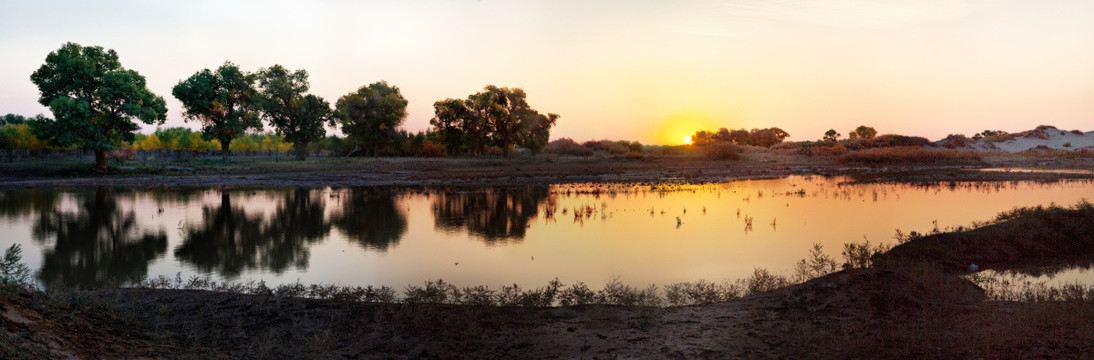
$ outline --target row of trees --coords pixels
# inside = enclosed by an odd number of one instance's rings
[[[406,116],[407,101],[396,87],[382,81],[364,86],[339,98],[334,106],[319,96],[309,94],[308,72],[301,70],[291,71],[277,64],[250,74],[229,61],[215,70],[203,69],[173,86],[172,93],[182,104],[184,119],[201,123],[202,140],[220,145],[224,161],[228,160],[233,141],[245,135],[261,131],[265,122],[271,125],[275,133],[293,145],[299,160],[305,159],[309,143],[326,140],[325,126],[340,127],[348,142],[353,144],[351,154],[363,149],[374,156],[398,140],[398,134],[409,140],[411,146],[427,147],[425,135],[410,136],[397,130]],[[41,92],[39,101],[53,112],[55,119],[4,117],[0,125],[27,123],[33,134],[52,146],[93,150],[97,168],[105,170],[105,155],[123,143],[133,143],[138,126],[133,119],[149,124],[162,124],[166,118],[165,100],[147,89],[145,78],[135,71],[122,67],[116,52],[98,47],[68,43],[47,56],[45,63],[30,76]],[[541,115],[528,105],[523,89],[491,86],[465,100],[447,99],[436,103],[435,131],[449,153],[482,153],[487,146],[498,146],[507,154],[512,146],[525,146],[537,152],[546,146],[550,129],[558,118],[555,114]]]
[[[861,125],[849,132],[847,140],[850,141],[854,141],[862,139],[871,139],[877,136],[877,132],[874,128],[863,125]],[[833,129],[828,129],[820,141],[827,143],[834,143],[840,141],[841,134]]]
[[[748,145],[766,147],[770,147],[781,142],[790,135],[781,129],[776,127],[771,128],[746,130],[745,129],[731,130],[722,127],[716,132],[704,131],[698,131],[691,137],[693,144],[702,146],[717,143],[732,143],[738,145]]]

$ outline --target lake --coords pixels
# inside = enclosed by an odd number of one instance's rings
[[[844,242],[892,242],[896,231],[925,233],[992,219],[999,212],[1016,207],[1056,204],[1071,205],[1094,194],[1094,183],[1089,181],[952,183],[929,186],[898,184],[852,184],[844,177],[794,176],[784,178],[704,184],[565,184],[546,186],[471,188],[283,188],[12,190],[0,192],[0,245],[23,244],[24,259],[41,281],[96,286],[142,276],[202,276],[231,281],[265,280],[269,285],[295,282],[402,287],[440,278],[459,286],[516,284],[534,288],[557,278],[565,284],[581,281],[596,289],[614,278],[638,286],[701,280],[720,281],[747,278],[757,267],[790,276],[795,262],[806,256],[815,242],[839,262]],[[1090,279],[1089,271],[1066,271],[1055,276],[1061,279]]]

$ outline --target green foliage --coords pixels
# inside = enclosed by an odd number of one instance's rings
[[[26,265],[21,263],[22,257],[22,248],[20,244],[13,244],[5,250],[4,256],[0,262],[0,285],[5,288],[16,287],[25,287],[30,285],[30,270]]]
[[[21,115],[9,113],[0,118],[0,126],[8,124],[14,124],[12,125],[22,124],[26,122],[27,118]]]
[[[68,43],[47,56],[45,63],[30,76],[40,91],[39,103],[50,108],[57,120],[45,119],[30,121],[31,129],[36,136],[52,145],[64,147],[71,146],[96,151],[96,168],[105,170],[105,153],[115,149],[120,143],[132,141],[138,126],[131,119],[136,118],[148,124],[166,120],[166,108],[164,99],[150,92],[146,86],[145,78],[135,71],[122,68],[116,52],[95,46],[85,47],[75,43]]]
[[[33,135],[28,124],[24,123],[9,123],[0,127],[0,149],[9,150],[20,149],[31,150],[35,150],[48,148],[48,145]]]
[[[401,94],[398,87],[390,86],[384,80],[360,88],[356,91],[343,96],[337,101],[334,117],[341,126],[344,134],[362,142],[371,149],[371,155],[376,156],[379,152],[379,148],[390,144],[396,134],[396,129],[406,117],[406,109],[408,102]]]
[[[325,137],[324,123],[331,121],[331,111],[329,103],[317,96],[304,94],[308,89],[307,72],[303,70],[289,71],[278,64],[258,71],[258,82],[261,89],[260,98],[260,106],[264,118],[272,124],[278,134],[284,136],[285,140],[294,144],[299,160],[305,160],[308,143],[321,140]]]
[[[172,93],[183,104],[185,120],[198,120],[202,125],[203,139],[208,140],[215,139],[219,141],[223,154],[223,159],[227,161],[232,140],[244,134],[250,129],[261,129],[262,125],[257,112],[258,95],[254,86],[255,75],[241,71],[237,65],[227,62],[214,72],[208,69],[201,70],[173,87]]]

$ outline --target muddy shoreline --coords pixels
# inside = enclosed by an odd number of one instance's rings
[[[156,174],[127,174],[63,176],[36,174],[33,169],[14,172],[0,170],[0,188],[80,187],[336,187],[381,186],[464,186],[543,185],[563,183],[603,182],[620,183],[678,182],[699,183],[782,177],[793,175],[850,176],[857,182],[901,182],[922,183],[960,181],[1054,181],[1064,179],[1094,179],[1094,160],[1049,162],[1042,159],[1008,159],[965,164],[907,164],[876,166],[852,166],[817,160],[803,161],[791,158],[767,158],[736,161],[714,161],[689,158],[653,157],[641,159],[620,158],[526,159],[352,159],[326,162],[243,165],[236,167],[189,168],[170,166],[150,170]],[[985,168],[1077,169],[1069,173],[1035,172],[978,171]]]

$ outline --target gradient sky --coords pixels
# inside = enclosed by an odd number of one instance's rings
[[[875,127],[878,131],[939,138],[951,133],[971,134],[988,128],[1019,132],[1043,123],[1066,129],[1094,131],[1094,0],[932,0],[540,1],[455,0],[443,1],[12,1],[0,1],[0,113],[51,114],[36,102],[38,91],[28,78],[49,53],[69,41],[117,50],[123,65],[147,77],[150,89],[168,100],[168,126],[198,127],[182,121],[180,104],[170,96],[170,87],[199,70],[231,61],[252,72],[273,64],[309,71],[312,92],[332,102],[361,86],[383,79],[400,88],[410,104],[404,128],[411,131],[427,130],[436,100],[464,97],[488,84],[525,88],[533,108],[562,115],[551,138],[639,140],[644,143],[679,143],[683,136],[702,129],[782,127],[795,140],[816,140],[830,127],[844,134],[861,123]]]

